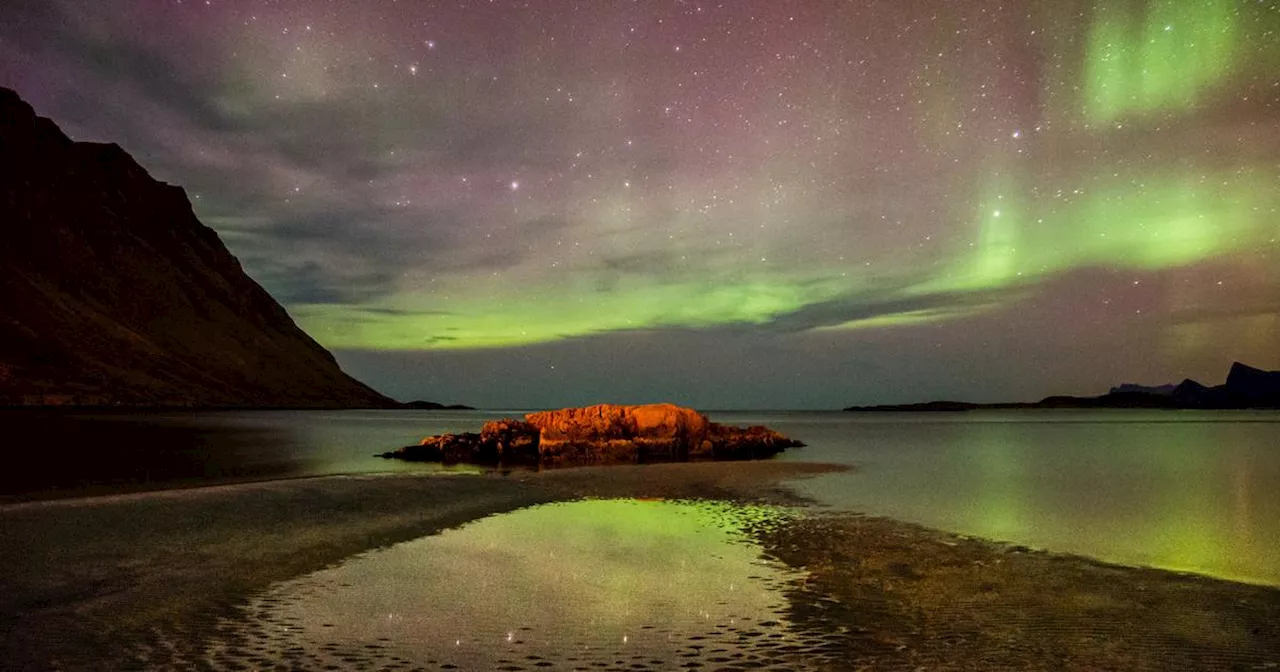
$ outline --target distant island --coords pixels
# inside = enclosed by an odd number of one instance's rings
[[[71,141],[50,119],[39,116],[16,92],[0,86],[0,407],[243,408],[364,408],[465,409],[470,407],[417,401],[401,405],[342,372],[333,356],[295,324],[284,308],[247,275],[213,230],[200,223],[183,188],[157,181],[118,145]]]
[[[1237,362],[1231,365],[1225,384],[1210,387],[1188,378],[1176,385],[1149,386],[1124,384],[1114,387],[1107,394],[1091,397],[1053,396],[1034,402],[978,403],[951,401],[931,401],[922,403],[847,407],[845,411],[896,412],[955,412],[986,409],[1096,409],[1111,408],[1228,410],[1233,409],[1280,409],[1280,371],[1266,371]]]
[[[410,410],[475,410],[475,408],[470,406],[459,404],[443,404],[431,401],[415,400],[403,404],[403,408]]]

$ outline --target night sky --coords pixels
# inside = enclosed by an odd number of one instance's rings
[[[704,408],[816,408],[948,398],[985,401],[1101,393],[1114,383],[1221,382],[1232,360],[1280,369],[1280,0],[948,1],[485,1],[239,2],[216,0],[5,0],[0,10],[0,78],[76,139],[118,142],[156,177],[185,187],[201,220],[216,230],[245,267],[350,373],[389,395],[503,408],[668,400]]]

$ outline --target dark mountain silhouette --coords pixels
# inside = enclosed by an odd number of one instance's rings
[[[213,231],[197,221],[184,190],[155,180],[117,145],[71,142],[51,120],[40,117],[12,90],[0,88],[0,405],[257,406],[320,407],[393,406],[397,404],[342,372],[331,354],[298,328],[283,308],[246,274]]]
[[[1264,371],[1235,361],[1231,367],[1225,383],[1211,388],[1188,378],[1170,390],[1169,386],[1147,387],[1128,384],[1115,387],[1109,394],[1093,397],[1051,396],[1037,402],[1017,402],[984,404],[949,401],[937,401],[909,404],[848,407],[846,411],[955,412],[984,409],[1133,408],[1204,409],[1280,409],[1280,371]]]
[[[1129,383],[1122,383],[1111,388],[1110,394],[1131,393],[1137,393],[1161,395],[1165,396],[1172,395],[1177,386],[1173,384],[1167,384],[1156,386],[1151,386]]]
[[[1213,408],[1227,406],[1228,396],[1225,391],[1224,386],[1210,387],[1191,379],[1185,379],[1175,389],[1172,395],[1172,402],[1173,407],[1192,408]]]
[[[403,403],[403,408],[411,410],[475,410],[475,408],[470,406],[459,404],[444,404],[436,402],[419,400]]]
[[[1224,386],[1227,393],[1233,401],[1249,406],[1273,406],[1280,405],[1280,371],[1264,371],[1235,361],[1230,370]]]

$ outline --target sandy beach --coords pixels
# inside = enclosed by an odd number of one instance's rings
[[[806,507],[785,482],[839,468],[804,463],[746,462],[657,465],[443,476],[390,475],[326,477],[11,505],[0,508],[0,607],[6,630],[0,662],[6,669],[163,669],[177,667],[246,667],[209,657],[207,650],[220,627],[243,618],[245,602],[275,584],[335,566],[351,556],[421,538],[489,516],[535,505],[589,498],[708,499],[794,507],[784,522],[750,531],[762,560],[785,568],[794,579],[778,588],[785,597],[786,645],[764,641],[763,629],[730,632],[742,645],[710,650],[697,645],[665,664],[612,661],[613,669],[662,669],[679,665],[707,669],[1268,669],[1280,664],[1280,590],[1149,569],[1124,567],[952,535],[900,522]],[[288,660],[261,659],[247,667],[307,668],[305,651]],[[421,661],[403,661],[404,669],[431,669]]]

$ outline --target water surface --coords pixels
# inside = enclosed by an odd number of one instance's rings
[[[799,491],[829,505],[907,520],[941,529],[1131,564],[1205,573],[1239,580],[1280,585],[1280,412],[1062,411],[990,411],[950,414],[832,414],[825,416],[779,414],[758,418],[809,443],[807,448],[785,453],[780,459],[840,462],[857,466],[858,474],[834,474],[796,483]]]
[[[204,664],[230,668],[286,662],[293,665],[375,668],[421,666],[480,670],[597,669],[659,670],[746,664],[758,669],[806,669],[822,660],[822,641],[799,633],[786,618],[790,607],[782,588],[801,574],[765,557],[747,536],[747,527],[774,524],[788,514],[768,507],[747,507],[703,501],[589,500],[545,505],[483,519],[443,533],[356,556],[335,567],[278,584],[248,603],[244,618],[224,620],[222,637],[206,653]]]
[[[441,470],[441,466],[381,459],[373,455],[419,441],[424,435],[477,430],[485,420],[501,417],[503,412],[354,410],[316,411],[95,412],[0,410],[0,425],[13,440],[8,449],[22,453],[24,469],[0,471],[0,501],[55,494],[66,496],[132,490],[146,490],[229,482],[359,473]]]
[[[946,530],[1132,564],[1152,565],[1280,586],[1280,412],[1098,411],[1061,410],[919,414],[816,412],[710,412],[711,419],[728,424],[766,424],[809,444],[786,452],[778,459],[849,464],[857,471],[799,481],[798,489],[828,506],[903,519]],[[441,432],[474,431],[486,420],[520,413],[499,411],[257,411],[143,414],[3,411],[0,420],[26,468],[0,474],[0,498],[80,494],[112,489],[151,489],[218,482],[347,473],[436,470],[442,467],[385,460],[372,456]]]

